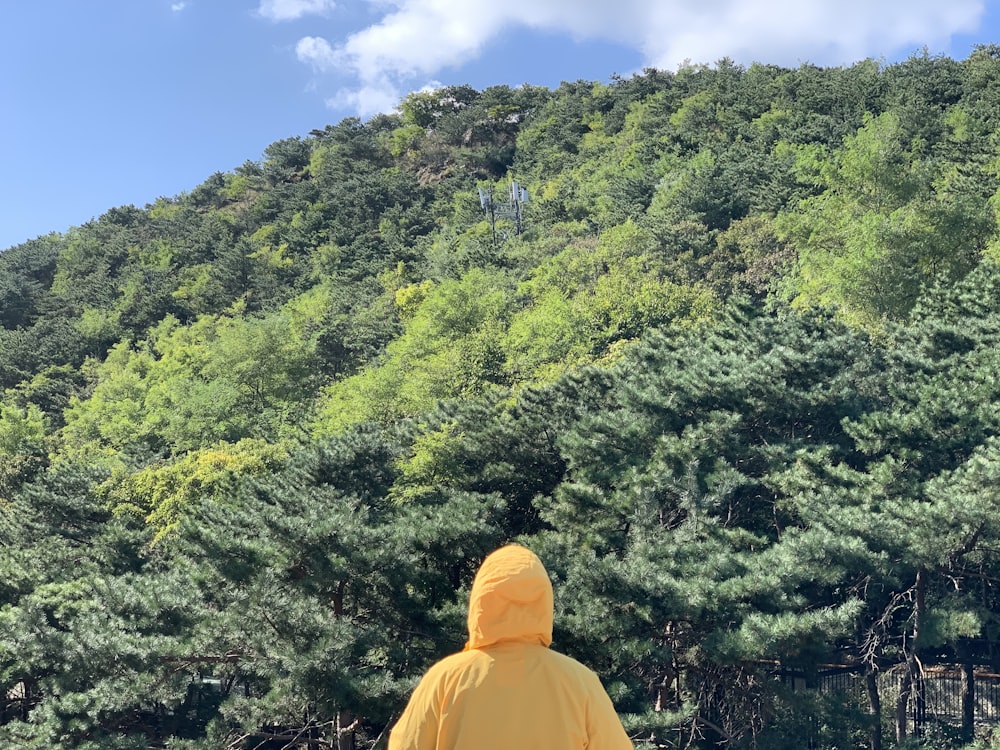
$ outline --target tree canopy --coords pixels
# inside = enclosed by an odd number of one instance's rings
[[[453,86],[406,95],[394,113],[344,121],[272,143],[259,159],[144,207],[113,207],[95,221],[0,251],[0,746],[43,749],[380,748],[421,672],[463,643],[465,597],[481,558],[509,540],[534,548],[551,572],[557,601],[555,645],[599,672],[638,748],[992,747],[975,715],[927,716],[927,666],[946,663],[971,675],[1000,668],[1000,380],[1000,52],[983,46],[962,61],[922,54],[892,65],[868,60],[846,67],[697,64],[557,87]],[[480,190],[502,201],[514,179],[528,191],[521,226],[480,204]],[[846,675],[846,689],[828,689],[831,664]]]

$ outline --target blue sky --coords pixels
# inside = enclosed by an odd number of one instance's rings
[[[247,160],[258,160],[269,143],[351,117],[389,110],[407,92],[428,86],[467,83],[479,88],[498,83],[556,86],[563,80],[608,80],[612,74],[627,75],[649,65],[674,70],[683,60],[708,64],[726,55],[741,63],[845,65],[870,56],[892,62],[924,49],[963,60],[975,44],[1000,41],[1000,0],[537,0],[234,0],[20,0],[4,4],[0,35],[0,249],[52,231],[62,232],[123,204],[140,206],[193,189],[215,171],[230,171]]]

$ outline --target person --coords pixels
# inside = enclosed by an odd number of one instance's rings
[[[597,675],[578,661],[552,650],[553,602],[552,585],[540,559],[531,551],[519,545],[507,545],[489,555],[480,566],[471,590],[468,613],[468,640],[463,651],[444,658],[429,669],[415,689],[403,713],[389,735],[389,750],[631,750],[634,749]]]

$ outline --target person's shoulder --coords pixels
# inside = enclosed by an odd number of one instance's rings
[[[441,659],[432,665],[426,673],[427,677],[440,677],[462,671],[483,658],[483,653],[476,650],[469,650],[452,654]]]
[[[443,658],[436,662],[424,673],[419,682],[418,689],[423,692],[432,691],[440,694],[442,690],[446,693],[454,689],[456,685],[460,684],[468,680],[470,674],[475,674],[490,670],[489,666],[483,663],[489,659],[482,652],[471,650],[452,654]]]
[[[551,654],[551,658],[559,662],[568,669],[579,670],[583,672],[593,674],[592,670],[581,662],[570,656],[556,650],[550,648],[546,651]]]
[[[596,673],[588,667],[574,658],[560,652],[548,648],[549,658],[556,662],[563,671],[574,676],[583,683],[593,686],[594,685],[600,686],[600,680]]]

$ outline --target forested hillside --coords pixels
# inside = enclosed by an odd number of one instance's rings
[[[271,144],[261,158],[145,208],[115,207],[96,220],[0,252],[0,747],[39,749],[379,748],[425,667],[464,643],[467,588],[483,556],[511,539],[535,549],[553,574],[556,598],[555,646],[599,672],[638,748],[885,748],[989,746],[990,728],[966,716],[916,722],[926,665],[1000,672],[1000,47],[983,48],[960,61],[923,55],[892,66],[869,60],[844,68],[702,65],[548,89],[456,86],[406,96],[395,114],[343,122]],[[513,179],[527,189],[522,228],[483,213],[480,190],[503,202]],[[830,664],[849,670],[853,690],[812,690]]]

